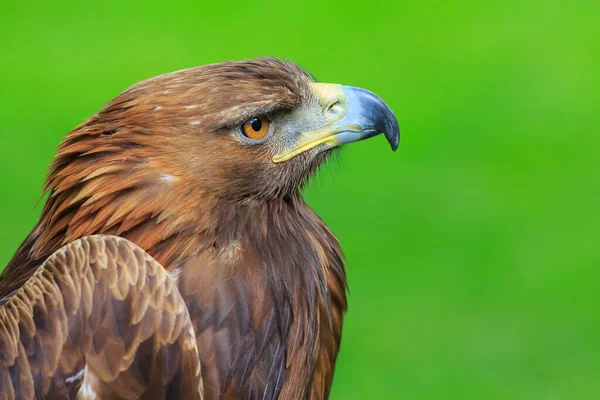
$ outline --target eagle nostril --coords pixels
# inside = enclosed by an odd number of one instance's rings
[[[328,106],[325,112],[326,117],[329,121],[334,120],[338,118],[342,115],[344,111],[344,107],[341,101],[338,100]]]

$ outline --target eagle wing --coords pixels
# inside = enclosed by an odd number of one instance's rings
[[[120,237],[95,235],[76,240],[54,253],[19,290],[0,307],[0,399],[61,398],[167,398],[202,399],[202,380],[195,334],[186,305],[168,272],[141,248]]]

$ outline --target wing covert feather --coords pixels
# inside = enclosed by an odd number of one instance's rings
[[[187,308],[177,288],[165,269],[139,247],[126,239],[113,236],[94,235],[82,238],[71,243],[54,253],[0,309],[0,399],[65,398],[167,398],[202,399],[202,382],[196,338]]]

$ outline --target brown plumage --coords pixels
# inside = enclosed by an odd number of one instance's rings
[[[93,395],[103,398],[177,398],[320,399],[328,397],[341,336],[342,316],[346,309],[346,284],[342,252],[334,235],[301,197],[299,189],[337,145],[369,137],[383,130],[395,150],[398,138],[397,122],[379,99],[369,99],[370,125],[359,119],[343,132],[338,125],[354,115],[353,95],[367,96],[354,88],[315,85],[310,75],[291,63],[268,58],[250,61],[222,63],[175,72],[144,81],[127,90],[64,138],[45,184],[48,198],[39,221],[0,277],[0,382],[0,398],[32,398],[46,395],[67,397]],[[242,136],[240,127],[251,118],[265,115],[270,122],[269,133],[259,141]],[[339,133],[349,131],[363,136],[348,139]],[[325,128],[328,136],[315,143],[315,132],[322,136]]]

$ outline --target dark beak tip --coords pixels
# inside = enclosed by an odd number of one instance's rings
[[[391,117],[388,121],[390,122],[389,125],[385,131],[384,134],[391,147],[392,151],[396,151],[399,146],[400,134],[400,130],[398,122],[394,114],[391,112]]]
[[[391,147],[392,151],[396,151],[399,145],[400,135],[400,129],[398,120],[392,109],[380,98],[373,95],[377,98],[374,102],[376,105],[377,112],[373,114],[377,115],[376,120],[376,125],[385,136]]]

